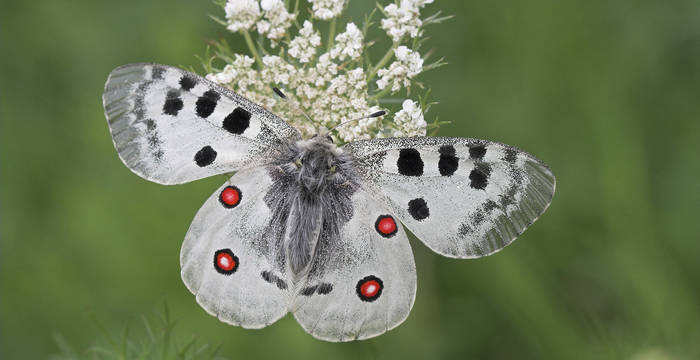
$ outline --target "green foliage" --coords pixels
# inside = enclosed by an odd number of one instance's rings
[[[142,316],[142,323],[143,329],[135,336],[127,324],[117,338],[99,319],[97,314],[91,315],[96,328],[102,336],[100,343],[92,346],[86,351],[76,352],[64,337],[57,334],[53,336],[60,350],[60,354],[51,357],[55,360],[74,360],[81,359],[108,360],[112,359],[123,360],[150,359],[164,360],[169,359],[185,360],[206,359],[226,359],[218,355],[220,346],[213,347],[207,344],[199,344],[197,336],[193,334],[187,341],[177,341],[175,334],[176,321],[172,319],[166,302],[162,311],[151,317]]]

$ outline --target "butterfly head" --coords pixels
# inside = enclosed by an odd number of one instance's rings
[[[294,158],[294,166],[298,182],[309,191],[321,191],[325,188],[329,181],[341,176],[343,171],[347,169],[348,165],[347,157],[343,155],[341,150],[337,148],[328,134],[321,133],[307,140],[300,141],[296,143],[297,152]]]

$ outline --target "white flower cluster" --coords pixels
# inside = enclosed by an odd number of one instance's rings
[[[394,125],[401,131],[394,131],[393,136],[425,136],[427,124],[424,119],[424,116],[419,104],[409,99],[405,99],[402,105],[402,109],[395,114],[394,119]]]
[[[387,6],[382,10],[387,17],[381,21],[381,25],[394,42],[399,42],[407,33],[412,38],[418,37],[422,23],[419,17],[421,8],[427,4],[433,2],[433,0],[401,0],[398,6],[394,3]]]
[[[257,77],[258,77],[256,72],[252,70],[252,66],[255,60],[247,56],[236,54],[233,62],[226,65],[222,71],[214,74],[209,74],[205,77],[211,81],[224,85],[232,84],[235,80],[237,90],[243,92],[247,92],[248,88],[256,84]]]
[[[337,44],[330,50],[331,57],[342,61],[348,58],[354,60],[358,59],[360,57],[363,46],[363,34],[353,22],[346,24],[346,31],[336,36],[335,40]]]
[[[345,5],[344,0],[311,0],[313,15],[300,26],[296,21],[298,14],[290,13],[282,0],[228,0],[225,5],[227,28],[234,32],[244,32],[252,57],[233,53],[228,46],[219,46],[217,56],[226,63],[222,70],[216,70],[209,65],[208,79],[230,88],[282,117],[306,136],[316,134],[323,128],[330,129],[346,121],[362,118],[380,110],[391,110],[392,104],[402,103],[402,107],[393,115],[358,120],[336,128],[331,134],[337,142],[345,142],[383,136],[408,136],[425,135],[427,126],[420,103],[409,99],[394,99],[384,104],[383,97],[410,88],[414,77],[424,70],[423,60],[417,49],[404,46],[415,42],[401,40],[404,34],[420,36],[420,8],[433,0],[401,0],[400,5],[393,4],[384,8],[386,16],[381,25],[395,42],[377,64],[372,64],[364,52],[368,45],[365,41],[365,33],[353,22],[346,23],[343,32],[331,37],[320,33],[315,19],[327,20],[339,17]],[[253,43],[248,36],[248,31],[256,31],[267,39],[270,47],[280,45],[278,51],[269,50],[264,43]],[[291,105],[275,96],[272,87],[282,88]],[[311,118],[311,122],[298,112],[297,107]],[[392,20],[398,32],[387,27]],[[322,39],[329,39],[330,44],[323,44]]]
[[[256,0],[231,0],[226,3],[225,8],[226,18],[228,21],[227,29],[234,32],[246,31],[252,28],[260,17],[261,13],[259,5]]]
[[[329,20],[338,17],[342,11],[344,6],[345,0],[309,0],[312,4],[312,10],[315,17],[322,20]]]
[[[300,29],[299,34],[290,43],[288,52],[290,56],[299,60],[300,63],[307,63],[316,54],[316,49],[321,43],[321,39],[318,31],[313,31],[312,23],[307,20],[304,23],[302,29]]]
[[[226,17],[228,25],[227,28],[234,32],[240,32],[255,29],[261,34],[265,35],[269,39],[273,41],[273,45],[287,34],[287,30],[292,24],[296,16],[288,12],[282,0],[261,0],[259,3],[255,0],[228,0],[225,6]]]
[[[380,79],[376,81],[378,89],[384,89],[391,84],[391,91],[395,92],[399,90],[403,87],[409,88],[411,83],[411,79],[420,73],[423,69],[423,60],[418,52],[412,50],[402,45],[394,50],[396,60],[387,68],[380,69],[378,72]]]
[[[264,14],[264,18],[257,23],[257,28],[258,32],[267,36],[267,38],[276,42],[286,35],[287,29],[291,26],[295,16],[287,11],[283,1],[281,0],[261,0],[260,4]]]

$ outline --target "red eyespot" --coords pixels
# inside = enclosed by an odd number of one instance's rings
[[[222,249],[215,252],[214,257],[214,266],[217,272],[227,275],[233,274],[237,269],[239,264],[238,257],[234,255],[230,249]]]
[[[371,302],[377,299],[381,295],[383,288],[383,284],[382,280],[375,276],[371,275],[362,279],[357,283],[356,290],[359,297],[362,301]]]
[[[230,209],[236,207],[240,202],[242,195],[240,189],[234,186],[226,186],[222,191],[219,196],[219,200],[223,206]]]
[[[396,223],[392,216],[388,215],[382,215],[377,218],[375,224],[375,228],[378,233],[385,238],[389,238],[396,234],[398,228]]]

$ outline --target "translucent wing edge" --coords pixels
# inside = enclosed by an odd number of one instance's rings
[[[534,223],[538,220],[551,204],[556,186],[556,179],[547,166],[535,159],[534,161],[527,161],[525,167],[532,183],[526,187],[523,198],[519,204],[517,209],[506,214],[502,214],[495,220],[496,226],[488,231],[483,241],[489,246],[485,249],[481,248],[475,248],[475,255],[461,255],[448,253],[431,248],[435,252],[446,257],[464,259],[473,259],[492,255],[499,252],[509,245]]]

